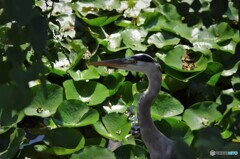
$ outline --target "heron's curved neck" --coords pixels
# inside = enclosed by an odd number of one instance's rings
[[[151,73],[147,74],[149,84],[147,89],[142,95],[139,101],[138,106],[138,117],[140,128],[141,134],[144,141],[148,148],[151,141],[149,141],[149,136],[155,137],[155,135],[160,133],[154,124],[151,118],[151,112],[150,114],[151,109],[151,105],[153,101],[158,94],[161,88],[161,74],[160,70],[156,69],[157,70],[153,70]]]
[[[161,89],[161,81],[162,79],[160,70],[156,69],[158,70],[154,70],[148,74],[146,74],[148,78],[149,82],[148,88],[147,89],[142,95],[139,101],[138,106],[138,119],[142,138],[149,151],[151,158],[152,159],[167,159],[174,158],[173,147],[174,142],[161,133],[154,124],[151,118],[151,105],[155,98],[158,94]]]

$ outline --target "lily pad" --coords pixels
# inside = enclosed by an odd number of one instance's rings
[[[156,47],[161,48],[165,46],[176,45],[180,42],[180,39],[175,36],[169,34],[165,32],[158,32],[158,33],[151,35],[148,39],[148,43],[150,44],[154,44]]]
[[[51,130],[45,134],[44,140],[43,140],[46,145],[36,145],[34,146],[36,150],[40,152],[44,152],[53,154],[62,155],[70,154],[75,152],[78,151],[84,147],[85,140],[81,133],[78,131],[72,128],[67,128],[61,127],[63,128],[58,128]]]
[[[94,159],[92,158],[97,159],[116,159],[114,155],[114,153],[107,149],[103,147],[97,146],[89,146],[87,147],[86,147],[81,151],[75,153],[71,155],[70,159]]]
[[[47,84],[46,86],[46,90],[44,90],[42,85],[38,85],[31,88],[34,95],[33,98],[32,102],[24,109],[25,114],[29,116],[30,116],[49,117],[55,113],[57,108],[59,105],[63,100],[63,91],[62,87],[59,86],[54,84]]]
[[[116,159],[148,159],[148,152],[143,148],[139,146],[135,145],[124,145],[122,146],[121,146],[114,151],[115,155],[116,155]]]
[[[55,123],[63,126],[72,127],[77,127],[84,126],[95,123],[98,120],[99,116],[98,112],[97,111],[93,109],[88,107],[87,104],[82,102],[78,100],[65,100],[67,101],[63,101],[59,106],[56,112],[53,117],[53,119],[55,122]]]
[[[186,110],[185,111],[183,115],[183,119],[188,125],[191,129],[192,130],[196,130],[201,128],[206,127],[214,123],[214,122],[218,122],[221,119],[222,115],[217,109],[219,105],[220,104],[214,103],[216,102],[204,101],[206,102],[202,102],[194,104]]]
[[[82,58],[83,54],[85,53],[87,49],[86,48],[80,40],[76,40],[70,41],[69,39],[68,43],[62,43],[64,42],[56,43],[55,41],[51,42],[54,43],[51,45],[58,45],[54,47],[61,47],[63,51],[61,52],[56,52],[55,55],[50,56],[50,55],[47,57],[43,57],[43,60],[44,64],[51,72],[61,76],[66,75],[68,70],[74,68]]]
[[[181,72],[192,72],[190,73],[204,71],[206,69],[208,61],[208,59],[202,55],[198,54],[194,54],[197,56],[195,57],[200,59],[193,59],[197,61],[193,63],[195,64],[195,66],[193,70],[184,70],[182,69],[183,65],[182,59],[183,57],[187,52],[182,46],[179,46],[169,52],[168,53],[163,59],[164,63],[173,69],[174,69]]]
[[[225,111],[223,114],[224,116],[228,114],[226,113],[229,113],[229,111],[239,111],[240,109],[240,102],[239,97],[240,99],[239,94],[240,94],[239,91],[235,91],[232,89],[227,89],[229,90],[224,90],[219,96],[216,101],[218,103],[222,105],[222,106],[226,106]]]
[[[120,16],[121,15],[117,15],[113,16],[102,16],[95,18],[89,19],[85,17],[82,17],[80,18],[88,24],[94,26],[101,26],[101,27],[111,23],[117,20]]]
[[[105,115],[102,119],[102,121],[100,121],[96,122],[93,126],[96,131],[103,136],[110,139],[117,140],[121,141],[128,133],[130,131],[131,127],[131,123],[125,115],[116,113],[112,113]]]
[[[109,89],[109,94],[112,95],[116,93],[124,81],[124,76],[119,73],[113,73],[109,75],[104,78],[102,83]]]
[[[161,118],[171,117],[174,116],[178,115],[182,113],[184,109],[184,106],[176,99],[168,94],[159,94],[156,98],[153,104],[152,103],[151,112],[152,117],[156,119],[161,120]]]
[[[126,106],[130,106],[133,101],[133,92],[132,87],[133,87],[131,82],[127,81],[123,83],[119,89],[117,93],[117,95],[121,96],[121,100]]]
[[[155,122],[155,123],[160,130],[160,131],[166,135],[170,138],[176,141],[183,141],[189,144],[189,145],[191,144],[193,139],[193,135],[191,130],[189,126],[183,121],[173,118],[165,118],[160,121]]]
[[[68,99],[72,99],[81,100],[81,101],[86,103],[89,105],[96,105],[102,103],[109,95],[109,91],[105,86],[101,84],[96,82],[92,82],[78,81],[76,82],[72,80],[66,80],[63,84],[63,85],[65,89],[66,98]]]
[[[73,69],[68,70],[68,72],[75,82],[76,81],[83,80],[98,79],[100,77],[98,71],[93,67],[89,67],[89,68],[83,71],[77,70],[78,71],[71,70]]]
[[[145,40],[146,35],[147,37],[147,32],[145,30],[141,29],[127,29],[125,30],[121,33],[121,34],[123,41],[125,45],[133,50],[140,51],[145,51],[147,48],[147,46],[141,43]]]

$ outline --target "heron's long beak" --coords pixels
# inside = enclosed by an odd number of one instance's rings
[[[94,66],[104,66],[116,68],[122,68],[126,67],[129,63],[125,62],[125,60],[123,59],[115,59],[111,60],[107,60],[96,62],[91,62],[90,64]]]

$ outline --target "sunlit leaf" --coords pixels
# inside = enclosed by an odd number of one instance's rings
[[[131,127],[131,124],[127,117],[128,116],[126,116],[122,114],[115,113],[111,113],[106,115],[102,118],[102,121],[99,121],[93,125],[95,130],[100,134],[105,137],[110,139],[119,140],[121,141],[128,133]]]
[[[156,47],[161,48],[165,46],[171,45],[175,45],[179,43],[180,39],[172,36],[170,34],[164,33],[156,33],[149,37],[148,42],[150,44],[154,44]]]
[[[212,102],[204,101],[206,102],[202,102],[194,104],[186,110],[185,111],[183,115],[183,119],[188,125],[191,129],[192,130],[196,130],[201,128],[206,127],[212,124],[214,124],[214,122],[218,122],[222,116],[222,115],[217,109],[217,108],[219,105],[219,104]]]
[[[141,29],[137,30],[139,29],[128,29],[124,30],[121,34],[121,35],[123,39],[124,44],[130,48],[137,51],[145,51],[147,48],[147,46],[143,44],[142,43],[147,35],[147,32],[145,30]]]
[[[184,109],[183,105],[176,99],[171,96],[167,94],[159,94],[156,98],[153,104],[152,105],[151,110],[151,114],[153,118],[161,120],[161,118],[170,117],[178,115],[182,113]]]
[[[90,82],[80,81],[76,82],[72,80],[67,80],[63,83],[65,90],[66,98],[68,99],[72,99],[81,100],[81,101],[86,103],[89,105],[96,105],[102,103],[109,95],[109,90],[103,85],[99,83],[95,82]]]
[[[59,106],[56,112],[53,116],[53,119],[56,124],[68,127],[77,127],[84,126],[88,125],[93,124],[98,120],[99,116],[97,111],[88,107],[87,104],[82,102],[78,100],[65,100],[67,101],[63,101]]]
[[[76,81],[83,80],[98,79],[100,77],[98,71],[93,67],[88,67],[90,68],[83,71],[77,70],[78,71],[72,70],[68,70],[68,72],[75,82]]]
[[[48,84],[46,88],[48,89],[44,90],[42,85],[38,85],[31,88],[34,95],[33,98],[32,102],[24,109],[25,114],[29,116],[30,116],[49,117],[55,113],[57,108],[59,105],[63,100],[63,91],[62,87],[59,86],[54,84]]]
[[[99,17],[91,19],[88,19],[84,17],[82,17],[83,20],[90,25],[95,26],[104,26],[115,21],[116,20],[121,16],[119,15],[115,15],[117,16],[109,16],[111,17],[105,16]]]

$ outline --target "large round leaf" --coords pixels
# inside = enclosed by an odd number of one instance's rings
[[[184,70],[182,69],[183,65],[182,59],[187,52],[188,51],[183,48],[185,47],[179,46],[169,52],[168,53],[165,57],[162,58],[165,64],[172,68],[173,69],[177,70],[177,71],[189,73],[189,72],[193,73],[194,72],[200,72],[205,70],[207,66],[207,62],[208,62],[207,58],[202,55],[199,53],[193,54],[197,57],[194,57],[199,59],[194,59],[194,61],[197,60],[194,63],[195,66],[193,70]]]
[[[31,88],[34,95],[32,102],[29,105],[29,106],[24,109],[25,114],[29,116],[33,116],[48,117],[55,113],[57,108],[59,105],[63,100],[63,90],[60,86],[52,84],[47,84],[46,86],[46,90],[42,88],[45,86],[39,85],[35,86]]]
[[[117,20],[120,16],[121,15],[116,15],[114,16],[103,16],[95,18],[89,19],[85,17],[80,17],[83,21],[90,25],[95,26],[104,26]]]
[[[99,121],[97,122],[93,125],[95,130],[100,134],[105,137],[111,139],[116,140],[120,140],[120,141],[127,135],[131,128],[131,123],[125,115],[116,113],[112,113],[105,115],[102,119],[102,121]]]
[[[120,86],[121,86],[124,81],[124,76],[119,73],[113,73],[107,76],[103,79],[103,83],[109,90],[109,94],[111,95],[115,94],[118,90]]]
[[[183,141],[189,144],[190,145],[193,139],[193,135],[190,128],[189,127],[185,122],[174,118],[165,118],[160,121],[155,122],[155,123],[162,133],[163,133],[170,138],[177,141]]]
[[[71,155],[70,159],[116,159],[113,153],[109,150],[105,148],[98,146],[88,146],[90,147],[86,147],[81,151],[77,152]]]
[[[119,89],[117,93],[117,95],[121,96],[121,99],[124,104],[128,106],[131,105],[132,101],[133,103],[133,92],[132,87],[133,87],[131,82],[127,81],[123,83]]]
[[[202,102],[194,104],[185,111],[183,115],[183,120],[187,123],[189,127],[193,130],[199,129],[210,125],[215,122],[219,121],[221,119],[222,115],[217,109],[217,107],[220,105],[214,102],[206,101],[204,102]]]
[[[65,100],[67,101],[63,101],[59,106],[56,112],[53,117],[55,123],[59,124],[63,126],[72,127],[77,127],[84,126],[95,123],[98,120],[99,116],[98,112],[95,110],[90,108],[84,103],[78,100]]]
[[[147,48],[147,46],[143,44],[142,43],[147,35],[147,32],[146,31],[142,29],[143,30],[137,29],[128,29],[124,30],[121,34],[121,35],[123,39],[123,41],[125,45],[133,50],[140,51],[145,51]]]
[[[148,159],[148,152],[143,148],[139,146],[135,145],[124,145],[122,146],[121,146],[114,151],[115,155],[116,155],[116,159]]]
[[[69,99],[76,99],[86,103],[89,105],[96,105],[102,103],[109,95],[109,90],[103,85],[99,83],[95,82],[90,82],[80,81],[76,82],[72,80],[68,80],[63,83],[65,90],[66,98]]]
[[[172,35],[165,32],[158,32],[158,33],[151,35],[148,39],[148,43],[150,44],[154,44],[156,47],[161,48],[165,46],[176,45],[180,42],[180,39]]]
[[[58,128],[51,130],[45,134],[44,141],[44,143],[48,146],[42,145],[36,145],[35,148],[37,151],[51,153],[51,154],[64,155],[73,153],[79,150],[84,147],[85,140],[81,133],[78,131],[72,128],[67,128],[61,127],[63,128]]]
[[[82,58],[83,54],[85,53],[87,49],[86,48],[83,44],[81,40],[74,40],[70,41],[70,39],[67,44],[62,42],[51,41],[50,45],[56,45],[55,48],[58,48],[58,49],[55,54],[48,57],[49,58],[43,57],[44,66],[45,65],[51,72],[61,76],[66,75],[68,70],[74,68]],[[61,51],[59,51],[59,45],[61,46]],[[70,52],[72,53],[67,53]],[[50,59],[51,61],[48,60]]]
[[[176,99],[173,97],[167,94],[159,94],[156,98],[153,104],[152,105],[151,110],[151,114],[153,118],[160,120],[165,117],[170,117],[178,115],[182,113],[184,109],[183,105]]]
[[[83,71],[78,70],[76,71],[72,70],[68,70],[68,72],[75,82],[76,81],[83,80],[98,79],[100,77],[98,71],[97,72],[96,68],[92,67],[89,67],[89,68]]]

